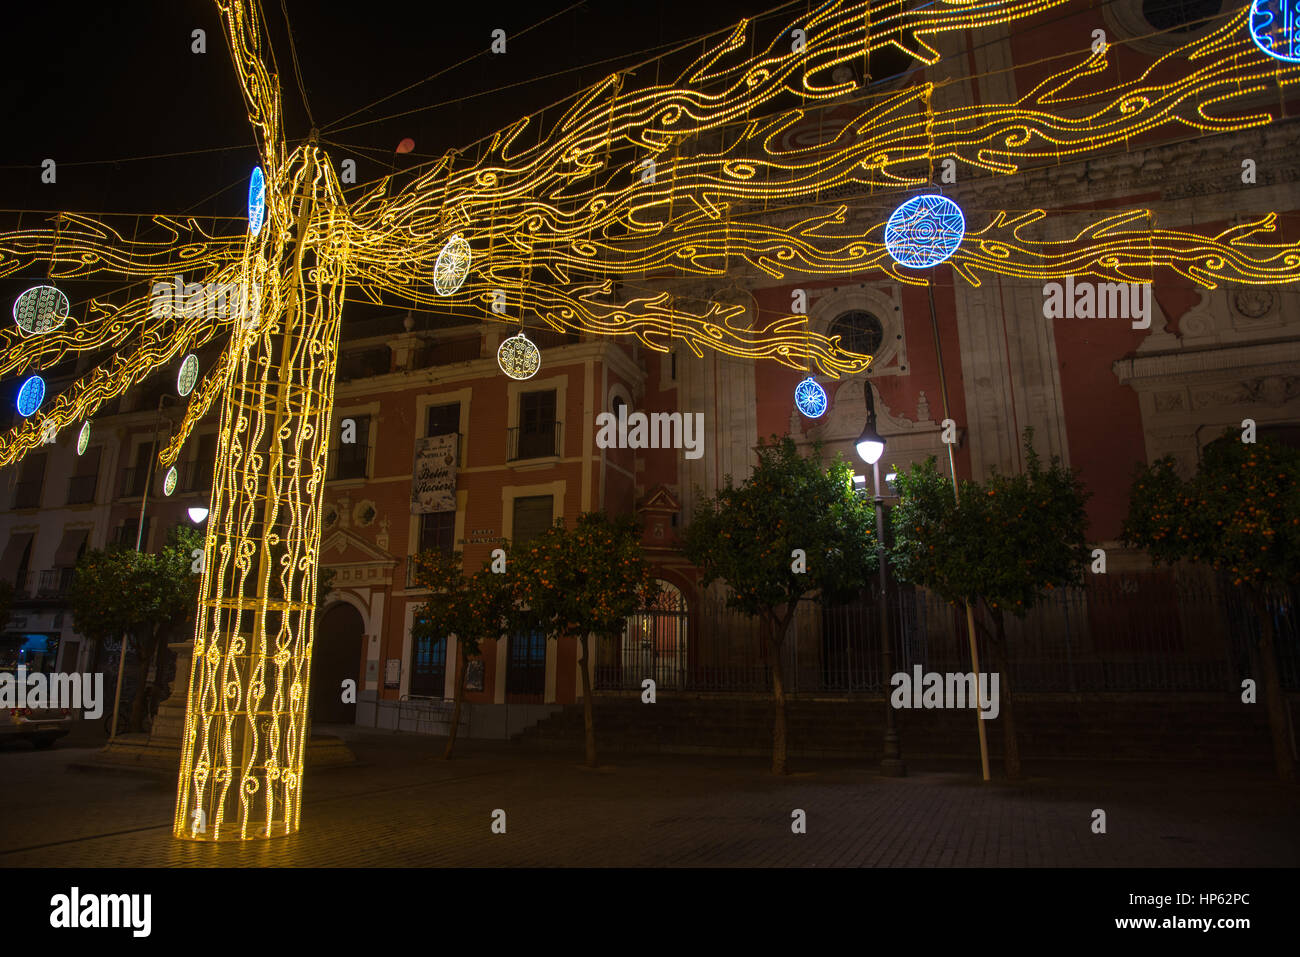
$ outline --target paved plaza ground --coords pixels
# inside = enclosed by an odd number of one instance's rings
[[[1295,867],[1300,861],[1300,791],[1275,784],[1266,769],[1248,771],[1032,762],[1022,784],[980,783],[977,768],[913,763],[906,779],[881,778],[869,763],[795,760],[789,778],[775,779],[760,760],[723,757],[616,755],[594,772],[582,766],[579,754],[537,754],[503,743],[468,742],[452,762],[440,760],[442,739],[347,728],[327,729],[344,737],[363,764],[307,774],[302,833],[290,838],[236,845],[195,844],[170,837],[175,782],[138,773],[74,771],[103,740],[80,730],[47,752],[16,743],[0,750],[0,867],[355,866],[802,866]],[[492,834],[490,822],[495,809],[506,811],[507,834]],[[1092,833],[1092,813],[1097,807],[1106,811],[1107,834]],[[807,834],[792,834],[791,813],[806,811]]]

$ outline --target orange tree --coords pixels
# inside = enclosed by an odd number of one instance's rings
[[[433,641],[454,636],[458,647],[454,706],[443,758],[451,758],[461,716],[469,659],[481,655],[481,642],[485,639],[496,639],[507,630],[515,600],[515,582],[509,573],[493,573],[490,560],[469,577],[464,574],[461,552],[445,555],[437,551],[425,550],[414,557],[416,587],[431,589],[428,599],[415,610],[412,623],[412,642]]]
[[[122,548],[87,551],[78,562],[68,594],[74,629],[96,645],[96,655],[105,639],[125,637],[133,642],[137,656],[138,679],[130,713],[130,728],[139,731],[143,723],[146,690],[145,681],[150,661],[157,658],[159,666],[167,640],[186,634],[193,626],[200,575],[193,572],[192,552],[203,546],[202,534],[191,526],[174,525],[163,548],[155,555]]]
[[[586,765],[595,767],[596,761],[589,638],[591,634],[610,639],[623,632],[628,616],[651,603],[655,589],[653,576],[641,553],[639,527],[632,517],[612,519],[601,512],[582,513],[571,530],[559,523],[523,546],[514,548],[509,560],[518,584],[518,605],[511,625],[520,630],[539,630],[550,638],[570,636],[579,640],[579,666],[583,691]]]
[[[1274,615],[1282,612],[1288,587],[1300,581],[1300,452],[1264,439],[1254,443],[1242,443],[1239,433],[1231,429],[1205,448],[1198,470],[1184,482],[1169,456],[1137,470],[1131,491],[1129,512],[1121,534],[1126,545],[1143,548],[1156,563],[1172,564],[1184,560],[1208,564],[1227,573],[1233,585],[1241,588],[1260,626],[1258,643],[1251,655],[1260,678],[1271,731],[1277,773],[1283,781],[1295,781],[1295,769],[1277,663]]]
[[[890,515],[895,542],[891,559],[899,579],[930,589],[949,603],[969,602],[976,611],[976,625],[992,651],[993,667],[999,674],[999,705],[1003,731],[1005,772],[1010,779],[1021,774],[1006,630],[1006,613],[1022,618],[1053,588],[1080,584],[1089,552],[1085,541],[1087,493],[1075,474],[1054,457],[1046,470],[1031,445],[1032,430],[1025,430],[1025,470],[1019,475],[992,474],[986,482],[962,481],[958,498],[947,476],[938,471],[933,457],[899,473],[896,484],[901,498]]]
[[[759,619],[765,651],[771,663],[774,705],[773,774],[786,774],[787,743],[782,645],[800,600],[844,601],[862,591],[876,567],[873,505],[853,490],[853,468],[840,455],[826,468],[817,445],[810,457],[802,456],[791,437],[772,437],[772,443],[759,442],[757,465],[743,485],[735,487],[729,475],[715,497],[699,501],[685,535],[685,554],[700,571],[703,588],[719,580],[728,586],[727,605]]]

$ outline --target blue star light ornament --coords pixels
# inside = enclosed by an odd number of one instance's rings
[[[1300,0],[1254,0],[1250,10],[1249,26],[1254,43],[1265,53],[1277,59],[1289,62],[1300,62]]]
[[[928,268],[947,260],[957,249],[964,235],[965,227],[964,216],[959,206],[951,200],[938,194],[928,194],[911,198],[898,207],[887,220],[885,231],[885,246],[895,261],[908,268]]]
[[[826,412],[828,405],[828,398],[824,389],[815,379],[810,376],[798,384],[795,391],[795,400],[797,408],[806,418],[818,418]]]

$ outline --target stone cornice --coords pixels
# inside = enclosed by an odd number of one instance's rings
[[[1300,363],[1300,340],[1293,339],[1230,346],[1194,351],[1162,353],[1131,357],[1116,361],[1111,367],[1121,384],[1136,386],[1145,380],[1204,376],[1208,373],[1236,373],[1247,370],[1254,375],[1293,374]]]

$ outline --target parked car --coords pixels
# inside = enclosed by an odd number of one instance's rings
[[[69,733],[73,720],[68,709],[38,708],[9,708],[5,720],[0,721],[0,741],[23,739],[31,741],[35,748],[46,748],[52,746],[57,739]]]

